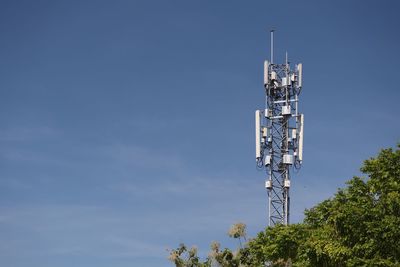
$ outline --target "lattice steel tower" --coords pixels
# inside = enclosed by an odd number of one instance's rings
[[[271,55],[270,62],[265,61],[264,66],[264,85],[266,96],[266,109],[255,111],[256,133],[256,160],[258,168],[265,169],[267,174],[267,178],[265,182],[265,186],[268,192],[268,225],[272,226],[279,223],[286,225],[289,224],[290,204],[290,198],[289,191],[292,171],[300,168],[302,163],[303,145],[303,136],[304,116],[298,112],[299,95],[302,88],[302,64],[297,64],[292,70],[288,61],[287,52],[285,64],[276,64],[273,60],[273,39],[274,31],[271,31]]]

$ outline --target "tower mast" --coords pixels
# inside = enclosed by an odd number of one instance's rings
[[[294,169],[299,169],[302,163],[303,145],[303,135],[304,115],[298,112],[299,95],[302,88],[302,64],[297,64],[292,70],[288,61],[288,57],[286,52],[286,59],[284,64],[275,64],[273,60],[273,47],[274,31],[271,31],[271,53],[270,62],[264,61],[264,83],[266,103],[265,110],[256,110],[256,162],[258,167],[265,170],[267,175],[265,184],[268,194],[268,225],[272,226],[276,224],[289,224],[290,206],[290,193],[291,174]]]

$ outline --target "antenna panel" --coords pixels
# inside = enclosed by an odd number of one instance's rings
[[[269,63],[266,59],[266,61],[264,61],[264,86],[268,85],[269,83]]]
[[[261,157],[261,140],[260,136],[261,130],[261,114],[260,110],[256,110],[255,113],[255,136],[256,154],[256,160],[258,161]]]
[[[301,114],[300,117],[300,123],[299,140],[299,160],[302,161],[303,151],[303,146],[304,126],[304,114]]]
[[[297,65],[298,77],[298,87],[302,87],[302,63],[300,63]]]

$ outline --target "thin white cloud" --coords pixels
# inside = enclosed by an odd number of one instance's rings
[[[53,137],[59,134],[59,130],[57,130],[49,126],[37,126],[33,127],[23,126],[17,126],[13,127],[4,128],[0,129],[0,141],[30,141],[38,139]]]
[[[155,149],[151,149],[146,147],[136,145],[114,144],[114,145],[99,147],[94,152],[101,153],[104,157],[108,157],[113,163],[122,164],[128,167],[162,168],[172,169],[175,171],[177,171],[183,167],[183,163],[181,159],[176,155],[170,154],[165,154],[161,153]]]
[[[31,254],[48,255],[73,255],[114,257],[155,257],[155,255],[163,255],[164,247],[160,246],[156,240],[146,241],[141,233],[145,226],[142,221],[138,223],[133,214],[124,214],[115,212],[109,208],[83,205],[32,205],[34,206],[0,208],[2,214],[0,225],[3,229],[12,228],[19,232],[24,232],[24,236],[15,234],[12,241],[6,246],[0,246],[0,256],[13,250],[25,249],[23,255]],[[8,241],[6,235],[3,240]]]

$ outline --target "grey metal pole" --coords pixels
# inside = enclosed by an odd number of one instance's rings
[[[273,48],[274,42],[273,38],[274,36],[274,30],[272,30],[270,31],[271,37],[271,58],[270,60],[272,65],[273,63],[273,52],[274,46]]]

